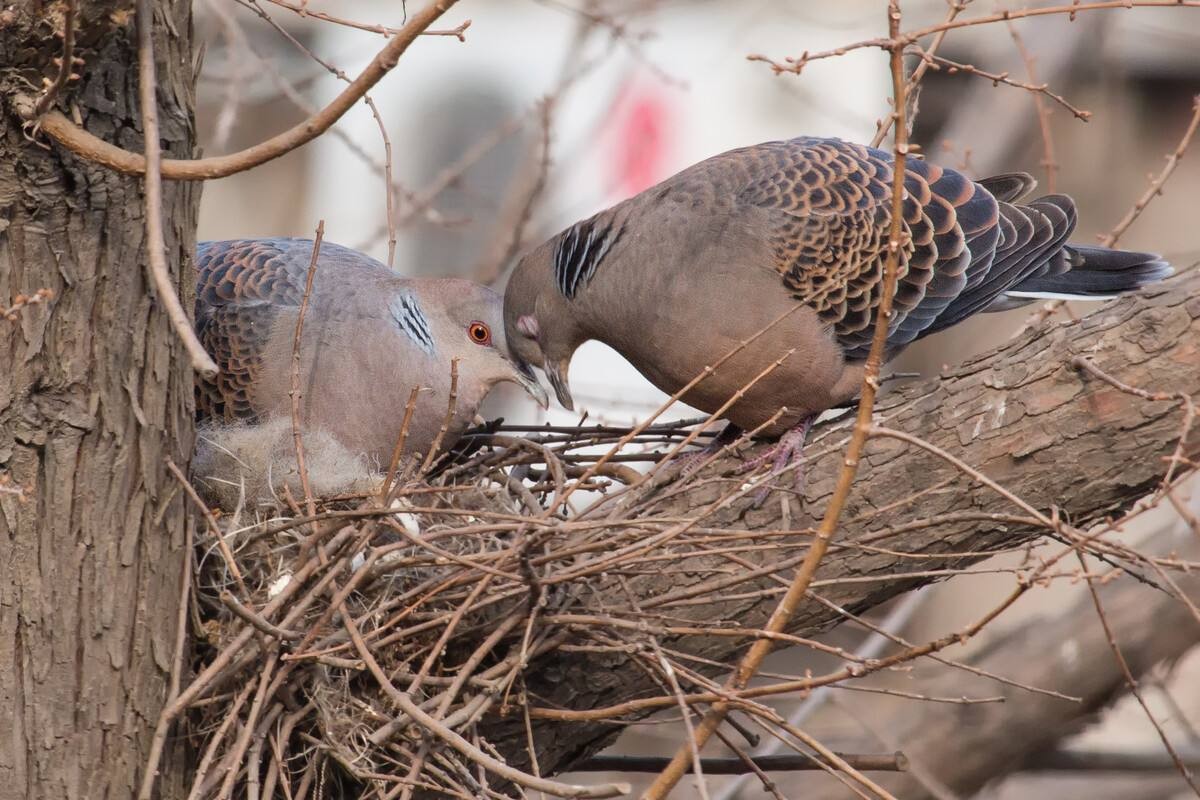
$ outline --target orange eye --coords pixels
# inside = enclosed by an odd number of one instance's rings
[[[473,342],[480,345],[487,345],[491,344],[492,336],[490,329],[486,324],[478,321],[473,321],[468,327],[468,335]]]

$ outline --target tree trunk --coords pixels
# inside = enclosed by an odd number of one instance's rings
[[[18,310],[11,321],[0,320],[0,581],[0,798],[128,798],[136,795],[155,724],[166,696],[173,656],[184,561],[185,504],[166,466],[167,458],[185,466],[193,440],[191,368],[147,281],[141,180],[86,163],[40,140],[7,106],[0,117],[0,308],[12,305],[14,296],[52,289],[52,300]],[[80,80],[67,85],[56,101],[67,114],[77,112],[88,130],[129,150],[142,150],[135,23],[130,0],[80,0],[75,27]],[[164,156],[191,157],[194,145],[190,1],[156,2],[155,47]],[[32,2],[5,6],[0,15],[0,97],[35,93],[58,69],[51,61],[62,53],[64,3]],[[176,279],[191,274],[199,185],[173,182],[163,187],[167,254]],[[170,747],[163,764],[160,797],[178,796],[185,782],[186,754]]]

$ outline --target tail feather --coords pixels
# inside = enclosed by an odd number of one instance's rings
[[[1170,276],[1174,271],[1170,264],[1155,254],[1109,249],[1095,246],[1069,245],[1063,248],[1070,265],[1069,271],[1053,274],[1031,275],[1005,292],[1009,299],[1060,299],[1101,300],[1115,297],[1123,293],[1136,290]]]

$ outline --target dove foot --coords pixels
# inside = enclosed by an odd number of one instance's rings
[[[703,446],[674,460],[680,476],[687,477],[696,471],[712,457],[741,436],[743,430],[732,423],[727,423],[723,429]]]
[[[793,469],[794,490],[802,498],[806,480],[803,450],[808,434],[818,415],[811,415],[781,436],[777,443],[769,448],[763,453],[747,462],[742,468],[741,472],[750,472],[770,461],[772,465],[771,471],[763,481],[763,487],[756,493],[752,508],[757,509],[761,507],[770,493],[772,481],[790,467]]]

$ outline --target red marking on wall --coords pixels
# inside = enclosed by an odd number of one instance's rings
[[[674,139],[674,115],[671,101],[658,86],[641,82],[635,78],[626,83],[615,102],[608,130],[613,152],[612,167],[612,189],[621,199],[636,194],[663,179],[671,165],[669,155]]]

